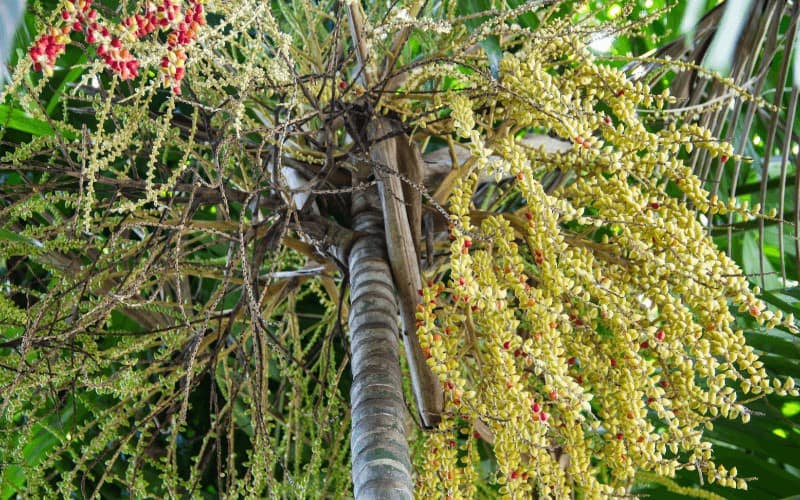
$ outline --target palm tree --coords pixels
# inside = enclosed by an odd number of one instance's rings
[[[356,498],[411,498],[414,488],[409,435],[446,435],[440,421],[452,417],[452,389],[445,400],[440,379],[427,362],[432,350],[417,332],[431,287],[422,283],[422,269],[432,273],[450,251],[444,202],[469,175],[470,153],[453,135],[455,108],[438,94],[459,91],[458,71],[469,81],[491,82],[499,70],[500,47],[518,50],[516,34],[504,32],[504,12],[444,14],[444,3],[365,12],[356,3],[266,5],[255,1],[235,10],[222,6],[223,14],[189,51],[183,97],[177,99],[153,82],[147,90],[111,78],[98,67],[68,71],[84,61],[89,28],[61,59],[64,66],[45,86],[12,84],[15,100],[5,107],[3,206],[8,222],[1,228],[9,287],[0,304],[5,314],[3,352],[4,424],[2,461],[32,463],[25,488],[47,490],[49,480],[58,475],[62,490],[111,495],[120,486],[130,494],[153,494],[158,473],[164,490],[175,496],[263,491],[286,496],[340,494],[351,470]],[[774,126],[761,135],[766,155],[781,142],[780,174],[765,168],[755,185],[737,159],[732,174],[698,147],[690,160],[695,172],[719,197],[756,188],[762,208],[778,201],[781,219],[738,220],[735,215],[708,218],[710,234],[726,236],[729,253],[737,254],[756,230],[760,280],[770,280],[769,263],[778,259],[782,291],[797,268],[783,242],[787,180],[798,85],[789,92],[789,104],[767,112],[716,79],[707,84],[692,65],[673,78],[675,67],[662,58],[699,63],[724,15],[720,6],[702,18],[692,40],[666,44],[630,74],[655,86],[666,73],[681,107],[698,110],[700,121],[745,149],[761,117]],[[757,96],[769,86],[780,105],[791,51],[783,49],[778,63],[771,56],[782,46],[791,47],[798,18],[797,5],[758,0],[737,42],[748,58],[734,60],[733,83]],[[492,211],[521,215],[514,194],[484,178],[475,203]],[[538,136],[521,126],[520,142],[563,153],[575,138]],[[555,168],[540,180],[546,195],[576,180]],[[4,472],[5,492],[21,485],[22,466]],[[178,82],[176,52],[170,49],[162,75]],[[476,116],[495,111],[491,100],[475,92]],[[452,30],[429,19],[454,19],[469,25],[473,31]],[[773,226],[780,251],[775,258],[764,252]],[[495,440],[490,423],[477,419],[483,443]],[[537,18],[526,26],[561,19],[555,9]],[[349,336],[343,336],[338,317],[349,309]],[[471,237],[470,230],[455,223],[453,238]],[[231,38],[229,32],[248,22],[252,29]],[[147,57],[157,61],[159,43],[149,44]],[[506,90],[488,84],[487,96],[497,97]],[[551,442],[558,464],[570,462]],[[772,304],[793,310],[777,293]],[[783,68],[771,83],[770,65]],[[405,389],[401,358],[411,381]],[[18,441],[38,444],[25,449],[12,445]],[[287,30],[296,35],[290,43],[280,37]],[[352,469],[342,446],[350,445]],[[530,16],[533,4],[515,13]],[[743,128],[729,118],[745,116]],[[220,477],[208,477],[215,462]],[[417,89],[407,98],[396,91]],[[74,466],[60,460],[72,455]]]

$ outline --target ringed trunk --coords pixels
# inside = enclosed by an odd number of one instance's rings
[[[352,351],[351,367],[353,379],[351,391],[352,425],[351,440],[352,474],[355,499],[413,499],[410,455],[405,431],[406,409],[402,388],[402,376],[399,359],[398,305],[386,250],[382,216],[370,199],[370,195],[363,192],[353,196],[354,228],[358,235],[351,248],[348,259],[350,277],[351,303],[349,321]]]

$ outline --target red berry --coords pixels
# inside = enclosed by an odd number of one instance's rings
[[[129,72],[134,76],[137,74],[139,65],[139,61],[138,61],[134,59],[132,60],[127,61],[126,66]]]
[[[541,422],[542,421],[546,421],[548,417],[548,416],[543,410],[540,415]]]
[[[656,339],[660,341],[662,341],[665,337],[665,332],[662,330],[658,330],[658,331],[656,334]]]
[[[568,365],[574,365],[576,362],[577,361],[575,357],[570,357],[567,361]]]
[[[466,248],[470,248],[472,245],[472,241],[470,240],[465,240],[464,243],[464,247]]]
[[[538,403],[534,403],[531,408],[532,409],[534,413],[539,413],[541,410],[541,408],[539,404]]]
[[[616,367],[617,366],[617,362],[616,359],[612,358],[611,357],[610,364],[612,367]]]
[[[640,345],[640,346],[642,349],[646,349],[649,348],[649,342],[647,341],[643,341]]]
[[[620,432],[616,434],[616,439],[618,440],[622,440],[624,438],[624,434]]]
[[[619,89],[616,94],[619,97],[623,95],[624,95],[624,89]]]
[[[510,348],[510,341],[505,341],[503,345],[503,348],[507,350]]]
[[[730,158],[726,155],[722,155],[720,158],[720,160],[722,163],[726,163],[729,159]]]
[[[55,60],[58,55],[59,49],[59,44],[52,43],[45,48],[45,53],[51,61],[51,62]]]
[[[340,89],[344,90],[347,86],[347,83],[344,81],[340,81],[338,85]]]

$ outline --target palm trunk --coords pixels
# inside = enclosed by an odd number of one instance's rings
[[[391,498],[413,498],[410,457],[404,425],[406,415],[398,350],[398,307],[391,270],[387,259],[382,217],[370,195],[362,192],[354,194],[354,229],[359,235],[352,245],[348,259],[351,294],[351,310],[349,320],[352,350],[351,366],[353,381],[351,392],[352,423],[351,446],[354,493],[356,499]]]

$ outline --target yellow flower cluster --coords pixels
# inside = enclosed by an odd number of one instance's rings
[[[504,54],[499,80],[483,82],[478,99],[455,91],[448,99],[455,136],[471,150],[473,173],[453,189],[450,199],[450,260],[424,290],[417,335],[446,391],[446,417],[439,431],[427,436],[425,466],[420,468],[420,495],[445,494],[455,498],[471,490],[470,457],[478,441],[490,443],[501,472],[495,479],[505,495],[535,491],[541,498],[565,498],[577,491],[589,497],[628,494],[638,469],[672,477],[678,469],[700,470],[709,481],[746,489],[746,483],[735,471],[714,463],[711,444],[702,435],[718,417],[749,419],[749,409],[737,400],[737,392],[797,394],[793,380],[771,380],[741,331],[733,331],[731,306],[750,313],[760,324],[794,329],[794,319],[767,310],[735,264],[716,248],[698,219],[698,213],[751,212],[709,196],[678,155],[699,146],[724,162],[733,155],[731,146],[713,139],[709,131],[693,123],[669,124],[660,131],[650,131],[637,112],[641,107],[658,109],[671,98],[668,94],[653,95],[647,85],[627,83],[623,72],[596,64],[575,37],[554,37],[545,42],[533,40],[513,54]],[[471,204],[479,174],[492,174],[499,164],[512,179],[522,207],[496,215],[479,211]],[[574,144],[568,152],[553,153],[527,148],[515,136],[542,129]],[[566,176],[565,187],[547,192],[540,179],[547,173]],[[598,460],[607,465],[608,479],[600,480],[594,468]],[[666,186],[685,195],[686,201],[668,194]],[[472,425],[472,433],[459,433],[465,422]]]

